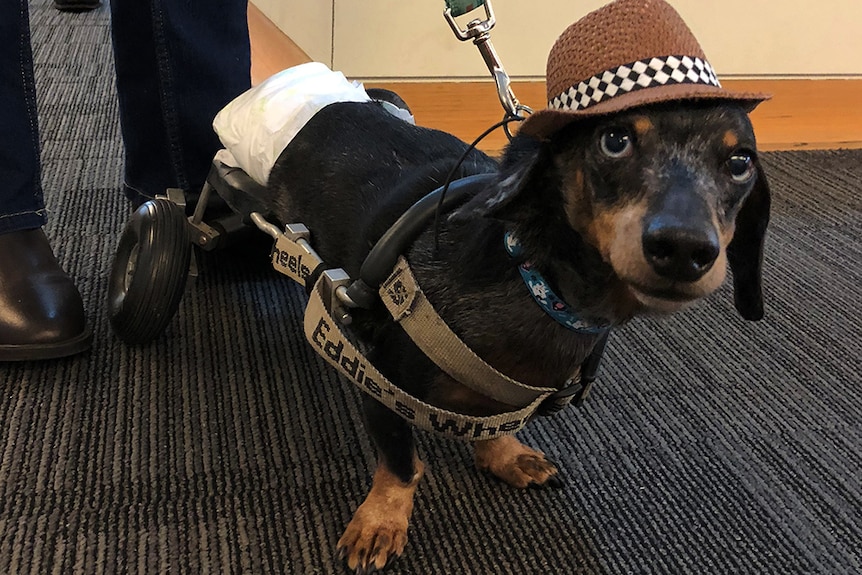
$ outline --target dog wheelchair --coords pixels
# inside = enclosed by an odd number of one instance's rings
[[[310,232],[302,223],[274,223],[267,207],[258,202],[254,189],[262,187],[244,171],[221,161],[217,156],[213,162],[192,216],[186,217],[186,198],[182,190],[169,189],[165,195],[146,202],[133,213],[121,236],[110,275],[108,304],[112,328],[119,338],[129,344],[145,344],[159,337],[167,327],[177,310],[190,278],[196,277],[198,268],[195,248],[207,252],[216,250],[236,240],[237,236],[256,228],[273,238],[272,263],[276,270],[305,285],[317,277],[326,267],[309,242]],[[392,270],[398,257],[433,217],[443,192],[441,188],[421,200],[403,215],[372,250],[362,267],[360,278],[351,283],[343,270],[328,270],[327,279],[333,281],[330,303],[340,312],[339,320],[349,325],[349,307],[372,307],[379,286]],[[487,182],[489,176],[475,176],[451,183],[442,205],[443,210],[460,202],[476,187]],[[206,217],[208,207],[214,201],[214,194],[231,209],[226,214],[222,209],[212,220]]]

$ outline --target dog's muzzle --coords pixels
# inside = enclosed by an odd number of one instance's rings
[[[643,252],[646,260],[654,272],[661,277],[672,281],[689,283],[697,281],[709,271],[720,254],[720,245],[717,232],[713,224],[712,213],[702,198],[693,195],[680,185],[667,191],[651,206],[642,223],[642,240]]]
[[[672,217],[658,216],[646,222],[642,238],[642,243],[645,257],[652,269],[661,277],[675,281],[686,282],[695,282],[710,270],[721,252],[717,234],[712,226],[706,227],[697,227],[684,224]]]

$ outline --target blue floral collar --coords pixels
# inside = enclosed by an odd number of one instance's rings
[[[533,268],[530,261],[525,261],[518,266],[518,268],[523,280],[537,304],[550,316],[559,323],[569,329],[578,333],[589,334],[599,334],[608,330],[609,324],[596,324],[580,318],[569,305],[562,300],[552,289],[547,281],[537,269]],[[522,254],[522,248],[516,237],[510,232],[506,232],[504,236],[504,242],[506,250],[511,257],[516,258]]]

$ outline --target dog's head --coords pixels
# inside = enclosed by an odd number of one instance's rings
[[[464,210],[514,222],[528,244],[541,251],[543,242],[557,242],[573,233],[579,248],[570,250],[572,268],[585,263],[584,250],[596,251],[609,270],[616,297],[630,297],[636,310],[672,312],[711,293],[723,282],[728,262],[733,273],[736,308],[745,319],[757,320],[763,315],[761,280],[762,251],[770,201],[766,179],[757,157],[754,133],[744,106],[726,102],[676,102],[638,107],[618,113],[571,123],[542,142],[515,140],[505,160],[499,186],[466,205]],[[565,258],[567,250],[556,246],[556,256]]]
[[[549,53],[546,72],[547,108],[532,114],[521,126],[521,134],[506,153],[499,187],[464,208],[514,222],[520,241],[533,250],[531,257],[553,254],[544,263],[562,286],[573,284],[570,294],[581,297],[588,311],[617,321],[641,310],[673,311],[714,291],[723,281],[728,261],[734,275],[736,308],[746,319],[759,319],[763,314],[760,275],[763,243],[769,208],[769,189],[757,159],[754,134],[747,114],[769,95],[728,90],[722,87],[696,38],[676,10],[666,0],[616,0],[582,17],[562,32]],[[587,275],[584,268],[604,268]]]

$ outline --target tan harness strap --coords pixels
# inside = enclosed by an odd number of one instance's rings
[[[310,295],[304,318],[304,328],[306,337],[316,351],[329,363],[336,368],[364,392],[372,396],[412,424],[423,429],[436,432],[448,437],[470,441],[491,439],[516,433],[529,421],[540,405],[554,390],[533,397],[527,406],[517,410],[487,417],[466,416],[435,407],[407,393],[394,385],[368,361],[346,336],[337,321],[333,319],[324,302],[324,278],[320,277]]]
[[[501,373],[478,356],[449,328],[424,295],[415,278],[405,258],[400,257],[391,275],[381,286],[379,292],[384,303],[394,318],[423,352],[438,366],[454,379],[487,397],[511,406],[518,407],[532,403],[536,398],[556,393],[558,389],[547,387],[534,387],[523,384]]]
[[[304,286],[308,279],[323,262],[307,242],[306,237],[291,238],[284,234],[280,234],[274,242],[271,254],[271,263],[276,270]]]

